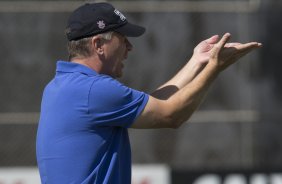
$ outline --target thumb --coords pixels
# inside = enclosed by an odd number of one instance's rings
[[[213,44],[217,43],[219,39],[219,35],[213,35],[213,36],[205,40],[206,42],[210,44]]]

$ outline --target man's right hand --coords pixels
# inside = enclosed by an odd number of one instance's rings
[[[262,44],[257,42],[251,42],[243,44],[241,43],[229,43],[228,45],[227,41],[230,39],[231,35],[230,33],[226,33],[217,44],[215,44],[213,48],[211,50],[211,54],[210,58],[209,63],[215,65],[218,70],[222,71],[231,65],[250,52],[254,49],[259,48],[263,45]]]

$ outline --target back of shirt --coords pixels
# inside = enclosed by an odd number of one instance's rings
[[[117,81],[107,76],[98,74],[85,66],[74,63],[60,61],[57,65],[57,72],[55,77],[46,87],[43,94],[40,119],[37,136],[37,159],[42,183],[55,184],[78,184],[83,183],[88,184],[92,183],[99,184],[103,183],[126,184],[131,182],[131,156],[130,147],[127,129],[134,121],[144,108],[148,100],[148,96],[141,92],[128,88]]]

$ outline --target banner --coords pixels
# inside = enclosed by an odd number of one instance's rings
[[[164,165],[133,165],[132,174],[132,184],[171,184],[170,181],[170,171],[168,167]],[[38,168],[19,167],[21,168],[0,168],[0,184],[41,184],[40,180],[39,173],[37,169]]]
[[[272,172],[268,170],[263,171],[259,171],[251,170],[247,171],[241,170],[243,171],[228,171],[218,172],[214,171],[212,172],[204,171],[206,172],[184,171],[173,171],[172,174],[172,184],[282,184],[282,171],[278,170]]]
[[[132,184],[171,184],[170,179],[171,181],[170,174],[170,170],[168,166],[164,165],[133,165],[132,172]]]
[[[0,168],[0,184],[38,184],[42,183],[40,181],[39,173],[37,169],[38,168],[32,168],[25,167],[21,168]]]

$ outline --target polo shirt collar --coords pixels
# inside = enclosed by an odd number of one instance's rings
[[[57,67],[56,72],[64,72],[68,73],[77,72],[83,73],[89,75],[97,75],[97,72],[94,70],[88,67],[81,64],[76,63],[72,62],[61,61],[61,60],[57,62]]]

